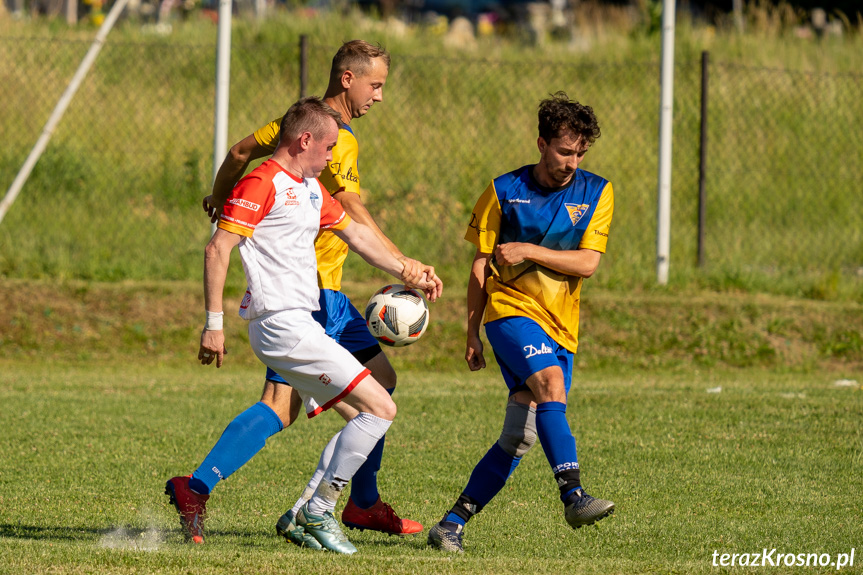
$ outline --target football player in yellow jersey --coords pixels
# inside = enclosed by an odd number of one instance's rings
[[[571,385],[574,355],[577,345],[579,300],[582,281],[594,273],[606,248],[613,209],[613,191],[610,181],[578,168],[589,147],[601,133],[592,108],[573,102],[562,91],[539,103],[539,161],[495,178],[476,203],[465,238],[477,247],[468,284],[468,332],[465,358],[472,372],[486,367],[479,332],[482,323],[510,393],[501,435],[475,467],[466,486],[449,512],[429,531],[428,544],[446,552],[463,552],[462,539],[465,524],[485,507],[502,488],[523,457],[539,438],[560,492],[566,521],[574,528],[589,525],[613,512],[613,502],[588,496],[583,490],[574,438],[566,418],[567,399]]]
[[[357,165],[358,143],[350,127],[351,121],[364,115],[377,102],[382,102],[391,57],[384,49],[359,40],[344,43],[334,57],[324,102],[341,114],[343,123],[332,152],[333,160],[319,178],[352,219],[371,228],[395,257],[405,265],[405,275],[411,282],[422,279],[424,264],[407,257],[383,234],[363,204],[360,194],[360,178]],[[309,418],[320,410],[313,400],[302,398],[275,372],[268,369],[261,402],[236,417],[188,482],[189,489],[206,496],[219,481],[240,467],[262,448],[267,438],[282,429],[270,424],[260,408],[262,404],[276,415],[285,428],[296,419],[301,402],[305,404]],[[330,336],[351,352],[390,394],[396,386],[396,374],[377,341],[370,335],[363,317],[340,291],[342,267],[348,251],[347,245],[331,233],[323,232],[316,243],[321,310],[313,315]],[[348,527],[373,530],[399,535],[417,534],[424,529],[420,523],[399,517],[378,495],[376,475],[380,467],[384,442],[383,437],[351,480],[351,496],[342,514],[342,520]],[[271,154],[279,140],[279,117],[234,145],[217,173],[212,195],[204,199],[204,208],[214,220],[218,217],[231,190],[253,160]],[[339,435],[335,435],[324,449],[318,468],[294,508],[286,512],[278,522],[276,531],[294,544],[320,549],[318,542],[295,523],[296,513],[315,491],[326,468]],[[342,402],[333,408],[348,422],[359,412]],[[432,270],[430,279],[437,283],[439,294],[443,286]]]

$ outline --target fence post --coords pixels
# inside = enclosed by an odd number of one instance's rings
[[[304,34],[300,36],[300,58],[299,67],[300,99],[306,96],[308,81],[308,36]]]
[[[706,191],[705,187],[707,156],[708,100],[708,84],[709,52],[703,50],[701,62],[701,95],[700,150],[699,183],[698,222],[698,237],[697,264],[700,269],[704,266],[704,245],[706,198]]]
[[[667,285],[670,259],[671,197],[673,95],[675,13],[675,0],[663,0],[662,21],[661,103],[660,108],[659,144],[658,159],[658,174],[657,239],[657,256],[656,260],[657,282],[661,285]]]

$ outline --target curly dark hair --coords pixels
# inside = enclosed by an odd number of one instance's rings
[[[559,137],[566,131],[570,131],[577,137],[583,138],[588,144],[592,144],[601,134],[597,119],[592,108],[571,100],[564,91],[559,91],[540,102],[538,111],[539,129],[539,136],[549,143],[554,138]]]

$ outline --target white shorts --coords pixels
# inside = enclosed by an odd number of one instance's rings
[[[369,370],[357,361],[348,351],[327,335],[318,322],[307,311],[284,311],[251,320],[249,324],[249,340],[254,353],[266,365],[281,375],[302,396],[309,418],[332,407],[350,393],[357,384],[370,374]]]

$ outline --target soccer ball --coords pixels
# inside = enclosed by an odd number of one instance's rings
[[[382,343],[389,346],[400,347],[416,342],[423,334],[428,324],[429,312],[426,302],[422,293],[415,289],[408,288],[402,284],[386,285],[376,292],[370,299],[365,311],[366,323],[372,335]]]

